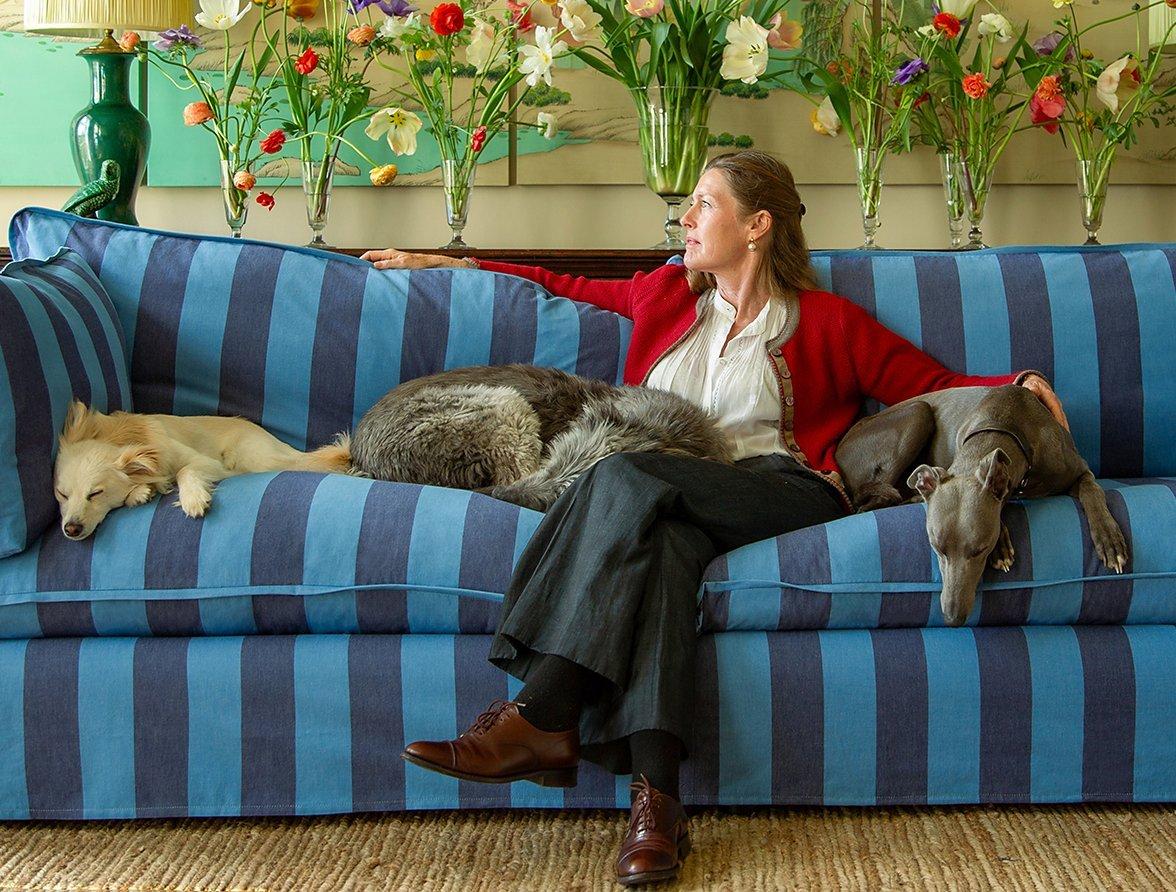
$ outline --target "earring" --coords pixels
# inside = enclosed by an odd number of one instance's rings
[[[747,246],[749,251],[754,252],[756,251],[758,246],[755,241],[749,241]]]

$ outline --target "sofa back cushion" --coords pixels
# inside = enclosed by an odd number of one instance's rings
[[[619,316],[548,294],[536,285],[514,277],[471,270],[380,271],[354,257],[257,241],[166,232],[82,218],[52,210],[29,207],[11,220],[9,237],[14,257],[45,256],[64,244],[78,251],[92,265],[113,300],[128,344],[134,400],[137,412],[239,415],[259,423],[297,449],[318,446],[352,425],[380,396],[400,382],[456,367],[519,362],[549,366],[619,384],[631,323]]]
[[[60,433],[70,401],[75,397],[104,412],[132,408],[125,347],[112,303],[91,268],[76,252],[62,247],[46,260],[24,260],[8,264],[0,273],[0,515],[0,558],[23,551],[56,520],[58,510],[53,491],[53,465]]]
[[[1171,433],[1176,413],[1176,243],[1080,247],[1015,246],[969,252],[855,251],[815,251],[813,258],[821,287],[848,297],[948,367],[973,374],[997,374],[1026,369],[1040,370],[1052,381],[1065,406],[1077,446],[1096,474],[1108,478],[1176,475],[1176,440]]]

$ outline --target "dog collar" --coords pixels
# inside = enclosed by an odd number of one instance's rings
[[[1024,494],[1029,476],[1033,466],[1033,457],[1023,440],[1014,432],[1008,429],[993,427],[984,427],[973,430],[966,434],[960,442],[961,446],[973,437],[981,433],[990,432],[1004,434],[1012,438],[1016,443],[1026,460],[1026,468],[1019,485],[1007,498],[1011,499],[1018,498]]]

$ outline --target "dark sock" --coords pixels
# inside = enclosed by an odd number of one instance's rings
[[[541,730],[550,732],[565,731],[577,727],[583,704],[595,687],[595,674],[569,660],[553,654],[545,654],[539,662],[516,699],[520,714],[530,723]]]
[[[678,737],[671,733],[659,730],[642,730],[629,735],[633,779],[638,780],[643,773],[652,786],[659,792],[680,800],[679,785],[679,774],[681,755],[681,746]],[[638,792],[631,790],[631,805]]]

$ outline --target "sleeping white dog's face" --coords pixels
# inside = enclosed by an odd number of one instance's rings
[[[139,504],[147,499],[141,497],[144,476],[154,473],[155,465],[141,447],[118,446],[95,439],[86,439],[74,442],[61,441],[55,465],[54,488],[60,511],[62,531],[69,539],[80,540],[90,535],[111,510],[128,503]]]

